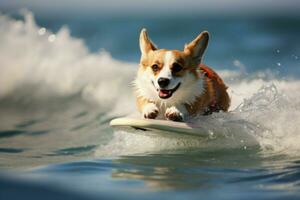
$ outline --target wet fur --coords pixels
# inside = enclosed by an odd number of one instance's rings
[[[208,32],[203,32],[185,47],[183,51],[173,50],[159,49],[152,43],[148,37],[146,30],[142,29],[140,36],[140,47],[142,52],[139,69],[136,78],[134,82],[136,90],[137,108],[142,113],[144,118],[159,118],[177,121],[182,121],[192,116],[206,113],[213,101],[219,109],[217,110],[227,111],[230,104],[230,99],[226,90],[227,88],[223,81],[216,72],[201,63],[202,57],[208,43]],[[161,99],[158,95],[158,90],[157,80],[161,75],[171,77],[170,89],[180,82],[180,86],[169,99]],[[183,69],[177,73],[170,75],[174,63],[178,63]],[[157,71],[153,71],[152,66],[156,65]],[[207,70],[202,70],[202,68]]]

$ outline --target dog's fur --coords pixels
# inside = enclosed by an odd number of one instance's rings
[[[139,39],[141,53],[140,66],[134,83],[136,88],[137,98],[137,106],[139,111],[143,114],[144,118],[163,118],[174,121],[183,121],[189,117],[201,114],[206,114],[217,111],[227,111],[230,104],[230,99],[226,90],[227,88],[216,72],[201,63],[203,55],[208,43],[209,36],[208,32],[204,31],[191,42],[185,46],[183,51],[174,50],[158,49],[150,40],[145,29],[140,32],[140,41]],[[168,79],[168,83],[161,83],[163,79]]]

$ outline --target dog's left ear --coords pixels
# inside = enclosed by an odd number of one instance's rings
[[[184,53],[186,54],[190,56],[191,56],[193,64],[196,65],[200,64],[204,53],[206,48],[208,44],[209,37],[209,33],[206,31],[204,31],[196,37],[193,41],[186,45],[185,44]]]

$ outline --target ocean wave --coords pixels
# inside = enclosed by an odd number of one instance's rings
[[[97,53],[90,52],[82,39],[72,37],[68,28],[63,26],[56,34],[37,25],[31,12],[25,11],[23,20],[19,20],[0,14],[0,71],[0,100],[13,100],[17,103],[26,99],[27,102],[34,102],[69,97],[73,95],[78,95],[82,101],[92,102],[107,108],[117,116],[135,112],[135,103],[130,85],[139,64],[125,62],[114,59],[105,50],[101,50]],[[300,80],[284,79],[272,77],[266,78],[261,75],[265,72],[249,76],[240,71],[219,70],[219,72],[229,87],[229,91],[232,101],[230,114],[218,113],[205,118],[199,118],[197,122],[205,126],[213,127],[213,131],[226,129],[229,134],[234,135],[242,133],[255,138],[263,152],[278,152],[291,154],[300,150],[299,140],[300,136],[300,102],[299,98]],[[116,132],[115,137],[108,145],[99,147],[96,155],[124,154],[166,149],[206,146],[209,141],[203,142],[187,139],[169,138],[165,139],[134,134],[130,135],[126,133]],[[240,139],[226,145],[228,146],[239,146],[243,148],[250,145],[253,141]],[[213,148],[222,145],[222,141],[214,144]]]
[[[114,59],[105,50],[101,50],[97,53],[90,53],[82,39],[71,37],[68,27],[63,27],[56,33],[54,33],[44,27],[39,27],[34,20],[33,13],[27,11],[23,11],[24,20],[17,20],[5,15],[0,15],[0,40],[1,44],[0,49],[0,100],[9,98],[15,100],[20,103],[26,99],[26,103],[48,99],[69,97],[73,95],[79,95],[82,99],[110,107],[114,105],[114,100],[120,97],[120,91],[128,90],[127,88],[133,76],[136,65],[131,63],[121,62]],[[127,94],[122,92],[124,99]]]
[[[284,82],[255,80],[250,82],[231,85],[232,97],[234,99],[233,104],[238,105],[228,113],[215,113],[210,116],[200,116],[191,121],[198,124],[210,133],[211,137],[206,138],[184,137],[180,136],[175,138],[173,134],[169,137],[146,133],[145,135],[142,131],[129,130],[115,131],[115,138],[108,144],[99,148],[96,153],[97,156],[108,156],[123,155],[141,153],[149,153],[174,150],[183,150],[193,149],[213,151],[223,149],[238,149],[242,151],[252,150],[258,146],[263,155],[278,154],[286,154],[292,156],[297,156],[300,149],[299,138],[300,140],[300,127],[299,123],[300,117],[299,107],[300,108],[299,99],[295,92],[299,86],[298,81]],[[244,95],[244,98],[239,97],[249,88],[250,94]],[[235,99],[234,95],[240,96]],[[255,88],[252,92],[250,88]]]

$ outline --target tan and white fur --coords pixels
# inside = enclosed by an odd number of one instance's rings
[[[230,99],[226,91],[227,88],[220,77],[212,70],[201,63],[203,55],[208,43],[209,36],[208,32],[204,31],[191,42],[184,47],[183,51],[175,50],[158,49],[150,40],[145,29],[141,30],[139,42],[141,53],[140,66],[136,78],[134,82],[136,90],[138,110],[142,113],[143,117],[153,119],[157,118],[175,121],[183,121],[192,116],[207,113],[212,103],[218,108],[217,110],[227,111],[230,104]],[[207,76],[206,71],[204,71],[198,66],[206,67],[209,71],[211,75]]]

